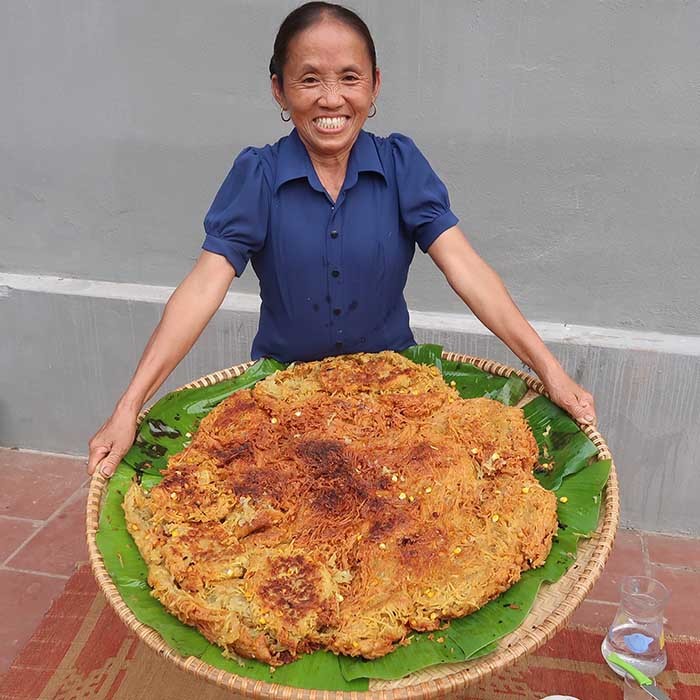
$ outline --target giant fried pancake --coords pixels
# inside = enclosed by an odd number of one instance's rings
[[[544,564],[557,526],[555,497],[532,476],[539,450],[520,409],[486,399],[463,400],[434,367],[418,365],[393,352],[345,356],[297,365],[263,379],[253,388],[236,392],[205,416],[187,448],[170,458],[161,482],[148,492],[134,482],[123,501],[128,527],[148,567],[153,595],[173,614],[229,653],[278,665],[317,648],[368,658],[380,657],[405,641],[412,630],[436,630],[450,619],[472,613],[515,583],[525,570]]]

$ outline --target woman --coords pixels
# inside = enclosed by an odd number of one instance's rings
[[[361,351],[400,350],[414,344],[403,291],[416,244],[431,256],[450,284],[481,321],[539,375],[553,400],[583,423],[596,420],[592,397],[569,377],[516,307],[497,274],[477,255],[456,224],[445,187],[412,141],[398,133],[382,139],[362,130],[367,118],[373,116],[381,84],[373,40],[364,22],[346,7],[313,1],[290,13],[279,29],[270,66],[272,92],[281,109],[282,120],[293,122],[295,130],[272,146],[245,149],[236,160],[205,218],[204,253],[170,298],[129,385],[112,415],[90,441],[88,471],[111,475],[133,441],[137,414],[191,347],[221,303],[233,279],[241,274],[250,259],[260,280],[262,302],[259,329],[252,348],[252,358],[267,356],[287,362]]]

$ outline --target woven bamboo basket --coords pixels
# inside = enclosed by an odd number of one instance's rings
[[[562,628],[575,610],[585,598],[600,575],[611,551],[619,519],[619,492],[616,471],[613,462],[603,496],[598,527],[591,538],[580,540],[575,563],[555,584],[543,584],[529,614],[517,629],[501,639],[493,652],[472,661],[434,666],[393,681],[371,680],[368,692],[352,692],[309,690],[279,685],[236,675],[212,666],[195,657],[184,657],[169,646],[157,632],[137,619],[124,602],[105,567],[95,539],[107,480],[97,473],[92,477],[88,497],[86,518],[89,559],[96,579],[107,600],[125,624],[149,647],[185,671],[227,689],[233,698],[264,698],[284,700],[357,700],[371,698],[381,700],[417,700],[463,698],[463,689],[512,664],[521,657],[536,650]],[[443,352],[443,359],[470,363],[487,372],[506,377],[515,374],[525,381],[529,390],[518,405],[523,406],[539,394],[546,394],[543,384],[533,376],[493,361],[451,352]],[[240,375],[254,363],[248,362],[201,377],[180,389],[208,386]],[[598,450],[598,459],[613,459],[601,434],[592,426],[580,426]],[[139,424],[145,415],[145,411],[139,415]]]

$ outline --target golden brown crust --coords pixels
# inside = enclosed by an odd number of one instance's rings
[[[347,356],[293,366],[231,396],[203,419],[189,446],[170,460],[162,482],[147,493],[134,483],[123,503],[128,525],[148,566],[153,594],[183,622],[195,626],[226,651],[277,665],[318,647],[372,659],[388,653],[413,630],[437,630],[446,620],[473,612],[518,580],[522,571],[544,563],[557,525],[555,497],[532,477],[538,448],[520,410],[486,399],[462,400],[434,367],[417,365],[393,352]]]

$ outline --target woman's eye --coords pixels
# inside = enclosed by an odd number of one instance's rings
[[[352,75],[348,75],[343,77],[343,81],[346,82],[355,82],[360,79],[356,76]]]
[[[317,82],[317,79],[313,77],[305,77],[302,82],[305,84],[313,84]]]

